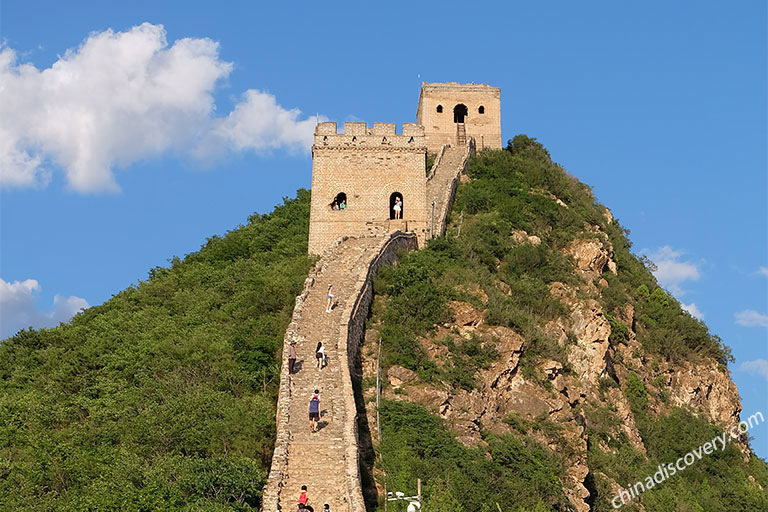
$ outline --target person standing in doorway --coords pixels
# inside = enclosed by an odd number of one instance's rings
[[[295,372],[295,366],[297,355],[295,348],[296,342],[295,340],[291,340],[288,349],[288,365],[289,375],[293,375]]]
[[[326,312],[328,313],[332,312],[333,302],[334,297],[332,284],[329,284],[327,292],[327,301]]]
[[[401,217],[402,205],[401,197],[397,196],[393,207],[395,219],[400,219]]]

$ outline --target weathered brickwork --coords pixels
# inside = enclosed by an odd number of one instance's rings
[[[456,82],[438,83],[423,82],[417,112],[417,124],[423,126],[428,152],[437,153],[444,144],[464,144],[462,140],[457,140],[457,124],[455,120],[455,110],[461,110],[462,105],[467,108],[463,124],[466,134],[466,140],[474,138],[478,150],[485,148],[502,148],[500,113],[500,89],[486,84],[460,84]]]
[[[363,123],[344,123],[343,133],[337,133],[336,122],[319,123],[316,129],[313,151],[312,198],[310,219],[309,253],[322,254],[338,237],[363,235],[374,225],[387,230],[403,229],[416,234],[422,246],[428,235],[425,166],[426,151],[423,128],[412,123],[403,124],[402,133],[397,133],[394,123],[375,123],[372,128]],[[402,199],[402,221],[390,221],[392,194],[399,194]],[[342,192],[346,198],[345,210],[333,210],[330,205]]]
[[[414,233],[421,248],[433,236],[443,232],[445,219],[441,214],[451,208],[445,199],[454,195],[456,162],[445,162],[452,169],[442,170],[449,180],[437,187],[440,191],[428,197],[425,161],[427,151],[438,154],[445,145],[451,146],[452,161],[462,155],[470,143],[473,148],[501,148],[500,107],[500,89],[483,84],[422,83],[416,123],[403,123],[401,134],[397,132],[395,123],[345,123],[341,133],[334,122],[321,123],[316,126],[313,149],[312,196],[310,215],[309,254],[322,254],[341,236],[366,236],[376,233],[399,230]],[[397,194],[402,200],[402,219],[393,219],[393,198]],[[344,209],[334,209],[331,204],[344,199]],[[433,172],[441,165],[438,157]]]

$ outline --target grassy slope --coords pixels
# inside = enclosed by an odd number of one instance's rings
[[[429,335],[436,324],[449,320],[448,300],[465,300],[484,310],[486,323],[512,327],[527,339],[521,363],[523,373],[535,379],[537,362],[543,358],[559,359],[567,368],[566,350],[544,334],[543,323],[564,314],[564,307],[548,294],[548,284],[557,280],[576,286],[580,282],[563,250],[576,238],[585,236],[586,226],[598,226],[607,234],[614,248],[619,275],[605,274],[609,286],[595,297],[608,313],[613,329],[611,344],[623,343],[628,329],[609,313],[628,302],[635,306],[637,335],[649,360],[662,359],[672,362],[716,360],[725,365],[730,358],[729,350],[703,324],[682,310],[678,302],[659,288],[645,262],[631,254],[627,233],[617,222],[609,223],[589,189],[552,162],[548,153],[536,140],[518,135],[505,151],[485,151],[471,161],[469,175],[473,180],[459,187],[453,211],[465,213],[459,239],[455,225],[446,238],[434,241],[425,250],[405,256],[396,267],[382,269],[376,284],[377,297],[371,322],[381,329],[385,367],[397,364],[418,372],[420,380],[447,387],[472,389],[475,372],[496,355],[476,340],[447,344],[451,356],[441,365],[430,359],[416,338]],[[434,512],[437,502],[451,503],[444,510],[494,510],[493,503],[514,504],[524,510],[561,510],[564,505],[557,456],[540,447],[521,432],[504,437],[484,434],[489,446],[483,453],[456,443],[447,426],[418,406],[387,402],[382,415],[382,451],[388,486],[409,485],[418,477],[425,479],[426,505]],[[608,439],[619,456],[604,454],[596,443],[616,419],[609,405],[597,413],[590,411],[590,467],[627,485],[654,472],[657,464],[712,437],[716,428],[684,411],[676,410],[668,417],[646,418],[641,404],[632,403],[649,456],[647,460],[623,439]],[[765,462],[754,458],[746,465],[733,445],[721,455],[699,462],[696,468],[642,499],[648,511],[701,510],[743,510],[768,506],[768,496],[746,480],[750,473],[768,489],[768,473]],[[589,483],[600,495],[593,497],[595,510],[608,510],[611,495],[604,479]],[[520,229],[541,237],[542,245],[516,244],[511,240],[511,231]],[[481,288],[488,296],[488,306],[482,306],[476,296],[459,291]],[[424,428],[419,434],[411,432],[408,420],[418,417]],[[448,449],[429,450],[431,439],[443,439]],[[503,482],[478,476],[483,473],[503,475]],[[499,290],[502,282],[512,291],[508,296]],[[557,204],[552,195],[567,203],[568,209]],[[485,469],[476,472],[475,463]]]
[[[23,331],[0,344],[0,510],[250,510],[257,505],[272,453],[279,350],[293,306],[311,263],[306,255],[309,211],[309,191],[299,191],[297,199],[287,199],[269,215],[252,215],[248,223],[220,237],[210,238],[200,251],[172,261],[170,268],[153,268],[148,280],[125,290],[103,304],[76,316],[70,324],[51,329]]]

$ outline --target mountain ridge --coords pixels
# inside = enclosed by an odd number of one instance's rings
[[[485,151],[472,160],[457,192],[446,236],[384,268],[374,283],[373,313],[367,324],[357,384],[365,401],[376,395],[372,378],[380,336],[387,384],[381,410],[382,445],[373,442],[362,463],[369,508],[376,508],[375,490],[412,487],[422,477],[427,511],[495,510],[495,504],[516,510],[612,510],[611,498],[623,487],[647,475],[655,463],[682,455],[739,415],[738,394],[727,373],[728,349],[660,287],[642,261],[632,255],[626,233],[584,185],[568,175],[536,140],[520,135],[503,150]],[[148,510],[159,509],[252,510],[258,508],[274,444],[279,352],[295,301],[314,259],[306,256],[310,192],[301,190],[268,215],[253,215],[245,226],[209,239],[200,251],[151,270],[147,280],[76,316],[71,323],[54,329],[24,330],[0,344],[0,510]],[[745,438],[623,507],[627,510],[745,510],[766,505],[766,463],[750,453]],[[369,413],[366,421],[375,430],[376,418]]]

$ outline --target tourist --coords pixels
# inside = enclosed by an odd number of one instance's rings
[[[295,363],[297,358],[297,354],[295,349],[296,341],[291,339],[288,350],[288,365],[289,375],[295,374]]]
[[[342,200],[339,205],[339,209],[342,210],[344,210],[346,207],[346,201],[344,200]]]
[[[317,426],[320,416],[319,404],[320,404],[319,394],[319,390],[315,389],[312,397],[309,403],[309,413],[310,431],[314,433],[317,431]],[[301,489],[305,490],[305,486]]]
[[[329,504],[325,503],[327,504],[324,504],[323,512],[330,512]]]
[[[334,294],[333,293],[332,285],[329,284],[327,292],[327,301],[326,312],[328,313],[332,312]]]
[[[318,342],[316,349],[316,368],[321,370],[325,365],[325,348],[322,343],[323,342]]]
[[[401,217],[402,206],[402,202],[399,196],[397,196],[393,207],[395,218],[396,219],[400,219]]]
[[[307,486],[302,484],[301,489],[301,493],[299,497],[299,501],[298,502],[301,508],[305,508],[306,505],[308,501],[307,492]]]

